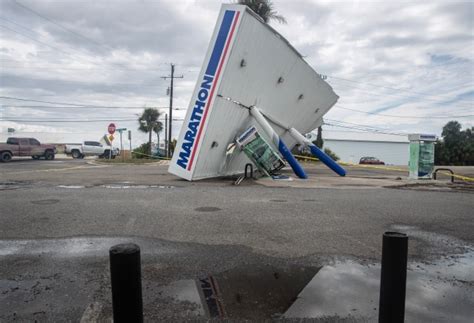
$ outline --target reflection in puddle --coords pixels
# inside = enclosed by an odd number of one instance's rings
[[[279,268],[263,265],[254,265],[250,267],[246,266],[238,267],[229,271],[195,280],[178,281],[163,288],[160,292],[162,296],[171,297],[177,301],[191,302],[198,308],[197,313],[205,313],[207,317],[221,317],[257,320],[280,317],[293,302],[304,287],[318,271],[320,268],[294,267]],[[199,294],[199,300],[195,297]]]
[[[435,321],[468,322],[474,317],[474,296],[472,290],[474,278],[474,253],[472,251],[459,257],[446,258],[433,264],[411,263],[407,274],[406,309],[405,319],[409,322],[431,322]],[[346,261],[323,267],[305,288],[285,314],[287,318],[350,317],[362,320],[376,321],[378,317],[378,310],[380,275],[380,265],[363,265],[350,261]]]
[[[380,265],[363,265],[353,261],[343,261],[320,268],[294,267],[279,268],[264,265],[242,266],[225,272],[195,280],[186,280],[175,282],[161,289],[160,293],[161,297],[170,297],[176,302],[185,302],[194,306],[191,313],[200,316],[240,319],[262,320],[280,318],[349,319],[353,321],[377,321],[378,317],[379,286],[380,280]],[[463,255],[443,259],[432,264],[420,263],[410,263],[407,278],[406,312],[405,317],[408,322],[430,322],[435,321],[468,322],[474,317],[474,295],[472,291],[474,277],[474,251]]]

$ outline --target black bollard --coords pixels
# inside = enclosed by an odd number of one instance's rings
[[[109,251],[111,276],[112,292],[113,318],[114,323],[127,322],[143,322],[142,288],[141,287],[141,270],[140,249],[138,245],[130,243],[125,244],[121,244],[111,247]]]
[[[406,234],[394,232],[385,232],[383,236],[382,258],[381,277],[379,311],[379,323],[394,322],[404,322],[405,308],[406,285],[407,265],[408,239]]]

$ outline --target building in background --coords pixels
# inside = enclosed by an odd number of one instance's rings
[[[328,130],[323,132],[324,144],[324,148],[328,148],[340,157],[340,161],[358,164],[361,157],[375,157],[390,165],[408,165],[409,157],[409,142],[407,136],[390,135],[384,134],[340,131],[332,131]]]

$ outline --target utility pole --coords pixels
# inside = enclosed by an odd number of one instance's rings
[[[132,153],[132,137],[131,130],[128,130],[128,137],[130,148],[130,159],[132,159],[133,158]]]
[[[168,129],[167,131],[168,127],[168,117],[167,119],[168,115],[166,113],[165,116],[165,149],[168,156]]]
[[[166,79],[170,78],[170,86],[169,93],[170,97],[169,118],[168,139],[168,146],[167,153],[168,157],[171,157],[171,154],[170,143],[172,139],[172,119],[173,99],[174,79],[177,78],[181,78],[185,77],[183,75],[179,76],[174,76],[174,72],[175,66],[172,62],[171,65],[171,76],[165,76],[161,78]]]

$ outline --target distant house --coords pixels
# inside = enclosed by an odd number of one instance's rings
[[[401,136],[372,133],[352,132],[339,132],[327,130],[323,132],[324,144],[324,148],[329,148],[340,157],[341,161],[352,163],[358,163],[361,157],[375,157],[383,161],[387,164],[396,165],[408,165],[409,155],[409,142],[407,137]]]

